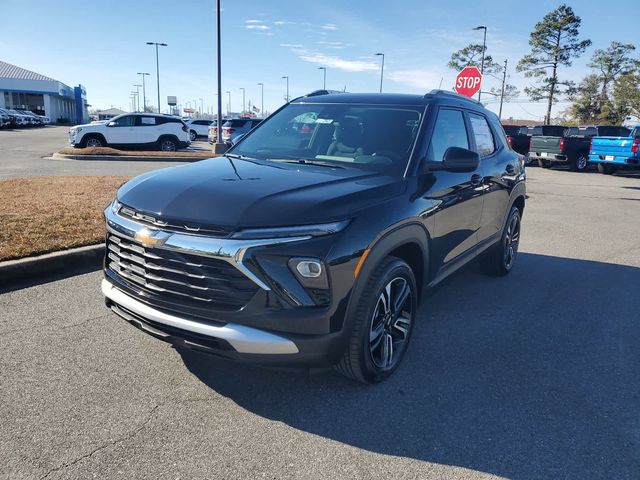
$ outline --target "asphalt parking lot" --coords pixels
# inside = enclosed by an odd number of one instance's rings
[[[304,374],[256,369],[177,350],[140,332],[105,309],[99,289],[100,272],[64,279],[0,295],[0,405],[0,478],[391,478],[640,479],[640,314],[640,181],[637,176],[610,176],[530,169],[519,261],[509,278],[486,278],[474,264],[426,295],[405,363],[389,381],[375,386],[359,386],[331,373]]]
[[[12,130],[0,130],[0,179],[20,178],[37,176],[60,175],[123,175],[134,176],[150,170],[179,164],[183,162],[164,161],[160,162],[123,160],[119,161],[109,161],[53,159],[49,158],[52,153],[69,146],[67,138],[69,127],[61,126],[48,126],[41,128],[18,129]],[[200,150],[205,149],[210,151],[210,147],[206,139],[199,139],[191,145],[195,149]]]

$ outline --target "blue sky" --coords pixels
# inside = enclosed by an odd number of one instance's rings
[[[246,99],[260,105],[259,81],[265,83],[265,109],[272,110],[282,104],[285,93],[284,75],[290,76],[290,96],[297,96],[322,87],[322,66],[327,66],[327,88],[354,91],[378,91],[380,58],[374,52],[386,53],[384,90],[390,92],[423,93],[439,86],[450,90],[456,73],[445,66],[452,52],[471,42],[481,42],[483,33],[470,30],[478,24],[488,25],[487,50],[500,63],[507,57],[512,67],[528,49],[528,34],[539,19],[562,2],[548,0],[483,2],[462,0],[451,2],[423,0],[366,1],[362,0],[309,2],[299,1],[223,0],[223,91],[232,91],[232,110],[239,111],[242,101],[241,86],[246,89]],[[161,99],[175,94],[182,105],[203,98],[205,110],[216,103],[215,22],[215,0],[114,0],[99,2],[80,0],[0,0],[3,24],[0,40],[0,59],[52,77],[71,85],[85,84],[90,104],[104,109],[113,106],[129,109],[132,85],[141,81],[135,72],[148,71],[147,101],[156,105],[155,52],[145,41],[165,42],[170,46],[160,49]],[[593,47],[562,75],[578,81],[586,74],[588,59],[593,49],[606,47],[612,40],[640,44],[640,34],[637,28],[637,0],[619,0],[612,9],[604,9],[601,2],[580,0],[568,3],[583,20],[582,33],[593,41]],[[515,103],[504,106],[505,117],[538,118],[544,114],[543,104]],[[510,68],[510,82],[522,89],[529,81]],[[484,87],[498,86],[498,81],[487,76]],[[567,106],[560,104],[554,113]]]

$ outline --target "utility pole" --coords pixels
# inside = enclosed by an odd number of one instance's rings
[[[507,69],[508,61],[509,60],[505,59],[504,64],[503,76],[502,83],[501,94],[499,112],[499,120],[501,120],[503,104],[505,92],[506,83]]]
[[[142,85],[136,84],[132,85],[136,87],[137,106],[137,110],[138,112],[140,111],[139,98],[139,87],[142,87]]]
[[[147,45],[155,45],[156,55],[157,78],[157,93],[158,109],[158,113],[161,113],[160,92],[159,79],[159,58],[158,47],[161,46],[169,46],[165,43],[151,42],[146,42]]]
[[[475,30],[484,30],[483,42],[482,53],[481,64],[481,68],[480,70],[482,75],[484,75],[484,67],[485,57],[486,43],[487,27],[485,26],[479,26],[472,29]],[[478,92],[478,101],[480,101],[481,97],[481,88]]]
[[[203,103],[203,98],[199,98],[200,102],[200,116],[202,116],[204,112]]]
[[[286,101],[288,104],[289,100],[289,76],[283,76],[282,79],[286,79]]]
[[[260,86],[261,86],[261,117],[264,118],[264,84],[261,82],[257,84]]]
[[[217,128],[216,143],[214,147],[214,152],[224,152],[225,148],[224,144],[222,142],[222,96],[221,73],[221,1],[217,0],[216,8],[217,7],[216,21],[217,35],[217,94],[218,98],[217,103]]]
[[[146,112],[146,95],[145,80],[145,76],[151,75],[149,73],[143,72],[138,72],[137,74],[142,76],[143,100],[143,112]]]
[[[381,56],[382,58],[381,68],[380,83],[380,87],[379,92],[382,93],[383,82],[384,66],[385,59],[385,55],[386,54],[378,52],[380,53],[376,53],[375,56]]]

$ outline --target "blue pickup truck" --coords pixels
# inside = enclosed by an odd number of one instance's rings
[[[640,124],[631,130],[629,136],[623,137],[593,137],[591,143],[589,157],[589,162],[596,164],[599,172],[606,174],[613,174],[617,169],[628,168],[640,169]]]

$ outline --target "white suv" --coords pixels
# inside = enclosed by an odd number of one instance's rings
[[[81,148],[110,146],[117,147],[150,147],[165,151],[174,151],[180,148],[185,148],[190,144],[189,129],[180,118],[166,115],[135,113],[118,115],[109,121],[75,126],[69,129],[69,142],[72,146]]]
[[[190,140],[195,141],[199,137],[205,137],[208,135],[209,127],[215,124],[215,120],[195,119],[190,119],[185,121],[190,131]]]

